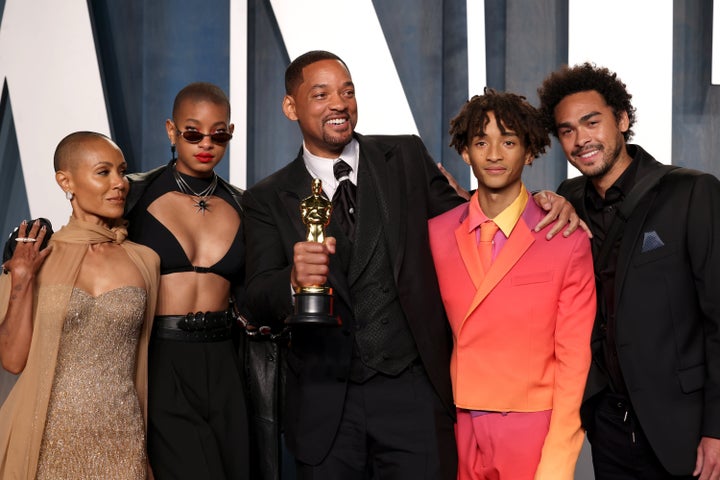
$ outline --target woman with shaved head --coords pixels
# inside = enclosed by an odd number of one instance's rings
[[[164,123],[172,157],[167,164],[147,172],[129,175],[131,190],[126,207],[130,238],[153,249],[161,258],[158,304],[149,348],[148,453],[153,473],[157,480],[241,480],[249,478],[249,447],[246,402],[240,361],[235,344],[239,329],[236,319],[244,304],[244,247],[240,203],[241,191],[220,177],[215,170],[224,157],[233,136],[229,99],[219,86],[205,82],[193,82],[181,89],[175,97],[172,114]]]
[[[57,182],[73,208],[69,222],[53,235],[46,249],[41,247],[48,231],[37,221],[20,225],[13,255],[3,266],[8,275],[0,275],[0,360],[4,369],[21,375],[0,410],[0,478],[32,479],[87,478],[146,479],[147,471],[144,412],[146,408],[147,348],[159,278],[159,258],[151,249],[126,240],[127,232],[122,218],[128,186],[125,171],[127,167],[122,152],[109,138],[94,132],[74,132],[63,139],[56,149],[54,161]]]

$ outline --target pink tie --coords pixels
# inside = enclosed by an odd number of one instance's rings
[[[484,272],[488,271],[492,262],[492,257],[493,239],[499,227],[491,220],[482,223],[480,227],[480,235],[479,250],[480,258]]]

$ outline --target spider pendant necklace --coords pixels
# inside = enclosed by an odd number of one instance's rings
[[[205,214],[205,212],[210,210],[210,205],[207,198],[213,195],[218,185],[218,176],[214,171],[212,180],[208,186],[200,192],[194,191],[177,170],[175,163],[173,166],[173,176],[180,191],[185,194],[195,198],[194,205],[199,213]]]

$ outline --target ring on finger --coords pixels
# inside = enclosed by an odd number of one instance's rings
[[[37,241],[37,239],[36,238],[24,237],[18,237],[14,240],[17,242],[26,243],[33,243]]]

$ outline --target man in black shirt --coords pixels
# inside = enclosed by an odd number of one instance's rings
[[[596,478],[630,479],[701,478],[720,478],[720,244],[720,183],[714,176],[684,169],[669,171],[639,146],[625,143],[631,138],[636,113],[625,85],[611,71],[587,63],[573,67],[564,67],[548,76],[538,91],[547,127],[558,139],[569,162],[584,175],[561,183],[558,192],[568,198],[593,231],[593,254],[598,255],[605,241],[614,241],[603,265],[596,265],[599,309],[592,340],[593,359],[581,414],[591,445]],[[614,240],[605,238],[616,213],[638,183],[655,173],[666,173],[627,215],[621,233]]]

